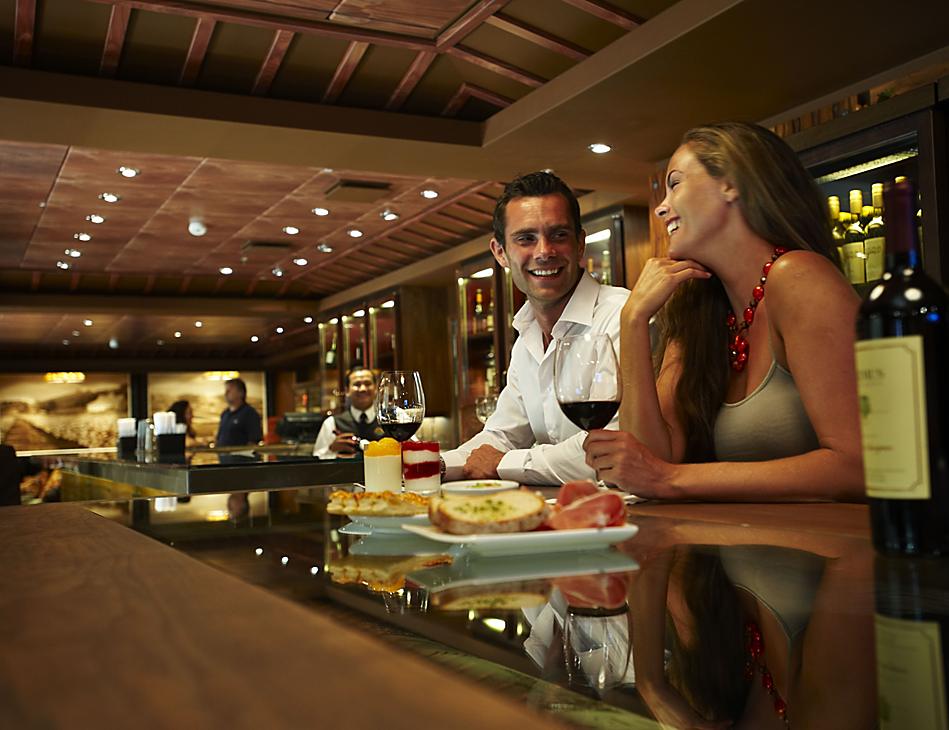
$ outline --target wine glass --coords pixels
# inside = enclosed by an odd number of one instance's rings
[[[619,408],[621,393],[621,385],[618,361],[610,338],[605,335],[585,334],[563,338],[558,342],[554,364],[554,385],[558,403],[565,416],[579,428],[586,431],[604,428],[609,424]]]
[[[387,371],[380,375],[375,404],[378,424],[386,434],[400,442],[409,440],[421,426],[425,413],[425,398],[419,371]]]
[[[629,632],[629,606],[625,603],[618,608],[604,609],[568,606],[564,622],[563,637],[564,655],[569,685],[574,686],[588,686],[600,695],[610,689],[632,681],[629,671],[631,648]]]
[[[487,421],[495,411],[497,407],[498,394],[489,394],[477,397],[475,403],[475,415],[482,424],[486,424]]]

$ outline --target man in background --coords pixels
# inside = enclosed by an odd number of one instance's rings
[[[313,455],[323,459],[334,459],[340,456],[350,456],[360,452],[360,442],[380,440],[384,435],[377,421],[374,403],[377,391],[376,377],[373,371],[367,368],[354,368],[347,375],[347,407],[339,413],[328,417],[323,423],[314,445]]]
[[[238,378],[225,381],[225,399],[228,407],[222,412],[215,442],[215,447],[232,446],[255,445],[263,439],[261,415],[251,406],[246,402],[247,390],[245,382]]]

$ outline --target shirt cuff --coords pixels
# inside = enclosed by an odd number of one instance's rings
[[[524,477],[525,468],[530,456],[530,449],[517,449],[506,452],[499,463],[497,470],[499,479],[504,479],[522,482]]]
[[[457,449],[444,452],[440,455],[444,461],[446,467],[446,471],[444,481],[454,481],[463,477],[463,469],[467,459],[467,454]]]

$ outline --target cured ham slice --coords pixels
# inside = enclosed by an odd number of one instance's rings
[[[581,498],[596,494],[599,490],[597,486],[591,481],[575,481],[566,483],[559,490],[557,498],[557,504],[563,507],[567,506]]]
[[[600,490],[590,483],[581,483],[576,482],[563,485],[560,493],[566,497],[566,505],[558,496],[558,506],[547,520],[546,524],[554,530],[619,526],[626,523],[624,500],[620,494],[606,490]],[[581,489],[587,492],[584,496],[576,496]],[[582,485],[588,485],[593,488],[592,494]]]
[[[620,573],[616,574],[577,576],[557,579],[552,582],[562,593],[568,605],[574,607],[611,609],[621,607],[626,603],[629,584],[630,573]]]

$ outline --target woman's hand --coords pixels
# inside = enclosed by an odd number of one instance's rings
[[[623,317],[648,320],[656,314],[668,300],[680,284],[691,279],[708,279],[713,275],[698,262],[691,260],[675,260],[668,258],[651,258],[646,263],[624,307]]]
[[[676,466],[658,458],[634,436],[624,431],[608,430],[592,430],[582,444],[586,454],[586,463],[596,471],[597,478],[645,498],[673,498],[672,477]]]

